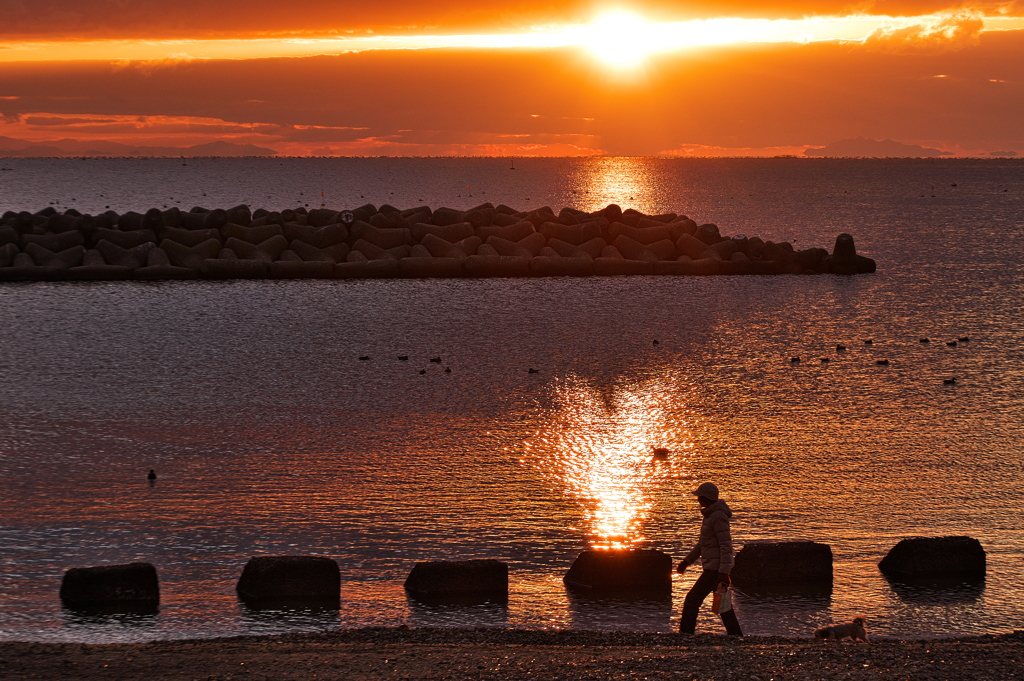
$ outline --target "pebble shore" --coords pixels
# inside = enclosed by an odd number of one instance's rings
[[[1024,630],[1009,634],[934,640],[883,640],[864,644],[825,642],[809,638],[750,637],[738,638],[708,634],[695,635],[508,630],[504,629],[412,629],[402,627],[343,630],[320,633],[106,645],[0,642],[0,678],[10,681],[26,679],[123,679],[223,681],[297,679],[537,679],[705,679],[784,680],[853,679],[1006,680],[1024,678]]]

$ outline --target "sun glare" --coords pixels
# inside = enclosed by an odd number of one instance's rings
[[[650,27],[644,19],[633,13],[618,11],[607,13],[599,17],[589,26],[584,29],[584,38],[581,42],[591,54],[608,65],[620,68],[634,67],[642,61],[651,53]]]

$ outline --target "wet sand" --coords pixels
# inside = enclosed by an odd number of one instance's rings
[[[729,638],[723,635],[700,634],[690,637],[662,634],[396,628],[347,630],[326,633],[105,645],[28,643],[0,643],[0,678],[12,681],[24,679],[193,679],[221,681],[295,679],[767,679],[1024,679],[1024,631],[996,636],[910,641],[889,640],[860,644],[768,637]]]

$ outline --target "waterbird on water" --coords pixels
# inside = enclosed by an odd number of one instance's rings
[[[958,338],[959,343],[960,342],[969,342],[970,340],[970,338],[965,336]]]
[[[151,482],[156,480],[157,476],[154,469],[150,469],[147,478]]]
[[[889,364],[889,360],[887,359],[876,360],[876,364],[882,366],[888,366]]]
[[[437,357],[433,358],[432,357],[429,361],[433,363],[441,363],[442,360],[440,356]]]
[[[952,378],[942,380],[944,381],[942,382],[947,385],[955,384],[956,382],[956,378],[954,377],[950,377]]]
[[[421,369],[419,372],[420,375],[427,374],[426,369]]]
[[[446,373],[451,373],[451,371],[450,367],[446,367],[444,371]]]
[[[365,361],[370,360],[370,357],[368,356],[360,356],[359,359],[361,361]]]
[[[537,373],[539,373],[540,370],[539,369],[535,369],[531,367],[532,368],[528,368],[528,373],[532,374]]]
[[[668,458],[670,451],[666,448],[654,448],[652,454],[653,458],[656,460],[665,460]]]
[[[790,358],[790,362],[793,363],[798,363],[802,360],[799,356],[795,356]]]
[[[957,345],[957,341],[950,341],[946,343],[947,346],[952,347],[956,347]]]
[[[843,352],[846,350],[846,346],[841,344],[837,344],[836,347],[836,351],[839,352]]]
[[[404,356],[398,356],[398,359],[402,361],[406,361],[408,360],[408,356],[406,355],[402,355]]]
[[[864,344],[865,344],[869,345],[873,343],[873,339],[865,339],[863,340]]]
[[[929,343],[931,339],[927,338],[920,338],[919,341],[921,343]]]

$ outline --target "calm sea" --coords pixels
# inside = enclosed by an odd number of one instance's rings
[[[353,207],[364,203],[467,208],[482,202],[591,209],[614,203],[652,213],[675,211],[738,233],[828,248],[844,230],[879,267],[875,275],[686,278],[660,277],[504,280],[283,281],[3,284],[0,297],[0,640],[123,641],[387,625],[673,631],[692,573],[677,578],[670,600],[589,599],[567,592],[560,580],[581,548],[609,540],[664,550],[679,559],[696,538],[700,515],[689,492],[699,481],[714,480],[734,510],[734,539],[805,538],[831,544],[836,560],[832,592],[797,595],[737,594],[739,616],[748,634],[809,635],[810,627],[863,614],[877,637],[920,637],[1009,631],[1024,622],[1024,318],[1024,162],[957,160],[659,160],[579,159],[469,159],[324,159],[0,160],[0,210],[74,207],[83,212],[171,206]],[[234,585],[249,556],[322,553],[339,561],[343,604],[338,612],[249,610],[236,599]],[[67,567],[151,561],[160,573],[163,600],[156,616],[87,616],[62,608],[56,594]],[[987,580],[943,589],[910,588],[887,580],[875,565],[901,537],[951,534],[976,536],[988,552]],[[416,560],[494,558],[510,563],[511,595],[507,605],[429,606],[407,599],[401,584]],[[651,461],[653,446],[672,450],[667,462]],[[705,612],[698,630],[722,631]]]

